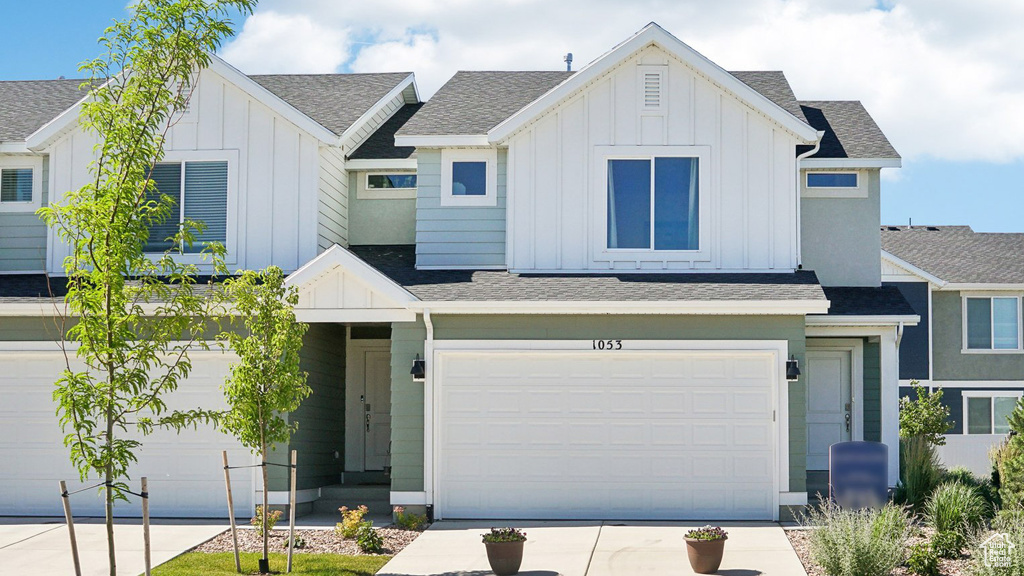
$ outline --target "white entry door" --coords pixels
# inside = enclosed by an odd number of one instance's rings
[[[772,519],[777,513],[777,424],[773,421],[779,368],[778,352],[745,350],[585,351],[448,351],[440,354],[435,387],[439,449],[436,454],[438,515],[443,518],[608,519]]]
[[[806,355],[807,401],[806,423],[807,435],[807,470],[829,470],[829,449],[832,444],[851,440],[852,421],[851,352],[844,350],[808,350]]]
[[[352,471],[382,471],[389,463],[391,420],[391,367],[390,340],[350,340],[348,379],[347,386],[346,469]]]

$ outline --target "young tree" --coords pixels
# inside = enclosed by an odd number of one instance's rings
[[[306,382],[307,374],[300,369],[300,352],[307,325],[296,321],[293,308],[298,302],[297,290],[284,286],[284,276],[280,268],[272,266],[260,272],[246,271],[240,276],[225,282],[226,294],[233,304],[233,314],[244,323],[244,330],[227,330],[218,336],[239,356],[239,362],[233,365],[223,387],[228,406],[220,424],[225,431],[233,435],[245,446],[261,456],[263,487],[262,525],[267,527],[268,501],[268,451],[279,443],[286,443],[297,428],[297,422],[289,423],[282,415],[296,410],[304,399],[312,393]],[[268,530],[263,530],[263,568],[268,560]]]
[[[92,91],[80,111],[80,128],[96,138],[89,182],[39,212],[71,250],[63,264],[69,283],[63,312],[66,331],[61,343],[67,363],[57,382],[54,397],[70,458],[82,478],[103,478],[110,575],[116,575],[113,517],[114,501],[125,500],[127,472],[141,445],[139,438],[158,428],[182,429],[211,419],[214,415],[206,410],[169,411],[164,399],[192,369],[187,352],[195,346],[206,347],[200,337],[208,321],[216,316],[217,301],[196,290],[197,266],[175,262],[174,254],[194,241],[203,224],[186,222],[171,239],[174,248],[153,259],[143,253],[152,226],[171,218],[176,225],[178,211],[171,198],[158,192],[150,179],[151,167],[162,158],[165,135],[188,103],[199,70],[208,65],[211,53],[231,34],[229,11],[252,12],[256,0],[139,0],[130,4],[131,16],[108,27],[100,41],[104,55],[79,67],[91,76]],[[215,270],[223,270],[221,247],[214,245],[204,249]]]
[[[950,412],[949,408],[942,404],[943,390],[939,389],[929,393],[927,389],[914,381],[915,398],[906,397],[900,398],[899,413],[900,426],[899,431],[901,438],[910,438],[921,436],[930,444],[937,446],[946,445],[946,440],[944,436],[955,424],[949,420]]]

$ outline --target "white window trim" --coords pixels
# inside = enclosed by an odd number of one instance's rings
[[[39,156],[9,156],[0,158],[0,170],[7,169],[32,169],[32,199],[26,202],[22,201],[0,202],[0,213],[29,213],[34,212],[42,206],[42,179],[43,159]]]
[[[961,294],[962,354],[1024,354],[1024,314],[1022,314],[1022,295],[1015,293],[975,292],[962,292]],[[1013,298],[1017,300],[1017,341],[1018,347],[1014,349],[1000,349],[990,348],[986,349],[968,348],[968,319],[967,302],[969,298]],[[994,330],[994,322],[990,322],[990,330]]]
[[[963,435],[968,436],[993,436],[1004,437],[1006,434],[994,432],[995,426],[995,414],[993,398],[1012,398],[1018,402],[1024,393],[1019,391],[979,390],[962,390]],[[969,428],[968,417],[969,419],[968,400],[972,398],[988,398],[990,402],[990,417],[989,428],[990,432],[987,434],[971,434],[968,432]]]
[[[485,149],[442,149],[441,154],[441,188],[440,205],[447,207],[465,206],[470,207],[490,207],[497,206],[497,150],[493,148]],[[484,196],[456,196],[452,194],[453,162],[486,162],[486,192]]]
[[[360,181],[360,185],[357,189],[357,199],[415,199],[417,196],[417,187],[407,188],[393,188],[371,189],[369,186],[369,176],[389,175],[417,176],[418,183],[418,174],[414,171],[404,171],[400,170],[380,171],[376,171],[366,172]]]
[[[711,189],[711,148],[707,146],[594,146],[593,181],[596,185],[592,193],[593,219],[592,223],[594,260],[600,262],[636,261],[638,266],[641,261],[680,262],[711,261],[711,217],[710,208],[711,200],[715,195]],[[607,209],[608,161],[615,159],[647,159],[652,160],[656,157],[694,157],[698,159],[698,187],[699,249],[693,250],[617,249],[607,248]]]
[[[804,170],[801,180],[801,196],[808,198],[868,198],[867,176],[866,172],[854,170],[816,170]],[[808,179],[811,174],[854,174],[857,179],[857,185],[852,187],[815,187],[809,185]]]
[[[226,235],[224,245],[226,250],[225,263],[229,265],[236,264],[237,232],[238,223],[237,218],[239,166],[239,151],[235,149],[218,150],[167,151],[158,163],[181,163],[211,161],[226,161],[228,165],[226,228]],[[176,262],[187,264],[205,264],[211,260],[207,254],[195,253],[184,253],[173,255]],[[184,190],[182,190],[181,199],[178,206],[179,210],[179,223],[183,220],[184,200]],[[159,257],[162,253],[150,253],[145,253],[152,258]],[[184,186],[184,174],[182,174],[182,186]]]

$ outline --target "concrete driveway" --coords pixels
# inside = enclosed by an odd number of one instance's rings
[[[575,576],[692,575],[682,535],[696,524],[689,523],[645,522],[482,522],[444,521],[436,523],[408,547],[396,556],[379,572],[379,576],[482,576],[491,574],[480,535],[490,527],[512,525],[525,529],[528,537],[521,574],[525,576]],[[801,563],[780,526],[773,523],[723,523],[729,534],[723,564],[718,574],[726,576],[806,576]]]
[[[19,520],[5,519],[0,525],[0,565],[4,574],[30,574],[34,576],[68,576],[74,574],[67,529],[63,523],[40,524],[38,519]],[[154,567],[219,534],[226,528],[222,523],[167,523],[163,522],[151,526],[151,541],[152,563]],[[105,525],[90,522],[75,524],[83,576],[104,576],[108,574]],[[137,522],[119,520],[115,528],[115,539],[119,574],[134,576],[143,572],[144,567],[142,526]]]

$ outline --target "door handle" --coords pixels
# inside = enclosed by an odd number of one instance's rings
[[[365,416],[366,427],[366,431],[368,432],[370,431],[370,427],[371,417],[372,417],[371,413],[367,413]]]
[[[849,433],[851,430],[851,415],[848,411],[845,415],[845,421],[846,431]]]

